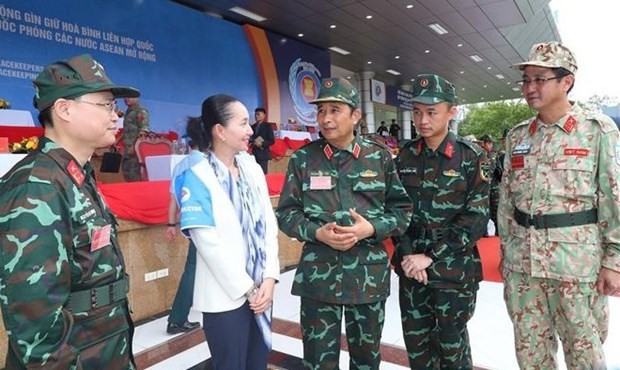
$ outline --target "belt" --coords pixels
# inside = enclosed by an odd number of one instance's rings
[[[449,228],[426,228],[415,226],[411,228],[409,234],[412,239],[419,239],[430,240],[433,242],[437,242],[443,238],[448,229]]]
[[[553,228],[582,225],[595,223],[598,221],[597,210],[596,208],[583,211],[569,213],[531,216],[519,210],[515,206],[514,211],[514,218],[517,223],[522,226],[528,228],[532,226],[536,229],[544,229]]]
[[[84,312],[102,307],[119,301],[125,299],[129,287],[128,278],[123,279],[103,286],[70,293],[69,300],[66,306],[67,309],[73,313]]]

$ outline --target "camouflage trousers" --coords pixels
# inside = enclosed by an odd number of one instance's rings
[[[598,294],[593,283],[574,284],[548,279],[534,278],[524,274],[504,271],[504,299],[514,327],[515,347],[518,362],[521,369],[557,369],[558,335],[562,343],[567,368],[577,370],[606,369],[602,345],[608,334],[608,310],[607,297]]]
[[[339,359],[341,347],[341,329],[342,317],[344,311],[346,336],[350,357],[350,370],[378,370],[381,361],[380,350],[381,337],[385,316],[385,300],[369,304],[347,305],[325,303],[311,299],[301,297],[301,315],[300,320],[304,350],[303,364],[305,369],[318,370],[322,369],[331,370],[339,368]]]
[[[475,310],[477,286],[459,289],[433,288],[423,285],[412,279],[401,277],[399,287],[399,300],[404,340],[409,358],[410,368],[416,370],[445,369],[456,370],[473,368],[467,325]]]
[[[141,167],[136,156],[124,155],[122,161],[122,169],[124,178],[126,182],[132,182],[141,181]]]

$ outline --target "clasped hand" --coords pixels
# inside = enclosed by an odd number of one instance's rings
[[[375,232],[374,226],[361,215],[351,208],[349,212],[354,222],[354,224],[350,226],[340,226],[333,222],[324,225],[316,230],[316,239],[328,245],[334,249],[341,251],[346,251],[351,248],[359,241],[372,236]]]
[[[406,276],[415,280],[425,285],[428,283],[428,276],[426,270],[433,262],[432,258],[431,258],[424,254],[412,254],[404,256],[402,261],[401,266]]]
[[[249,297],[248,301],[252,310],[256,315],[261,314],[266,311],[271,305],[273,298],[273,294],[275,282],[274,278],[268,278],[263,281],[259,288],[257,292]]]

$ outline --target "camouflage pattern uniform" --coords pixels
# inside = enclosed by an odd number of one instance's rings
[[[385,313],[384,308],[390,285],[390,271],[388,257],[382,242],[385,238],[402,233],[410,217],[411,203],[396,173],[390,152],[373,142],[357,136],[346,150],[340,150],[322,139],[309,143],[292,154],[276,214],[281,229],[284,233],[305,243],[292,288],[292,294],[301,296],[301,323],[304,346],[304,366],[308,369],[338,369],[342,317],[344,311],[351,369],[378,369],[380,362],[379,348]],[[361,240],[347,252],[338,251],[316,239],[317,229],[330,222],[345,226],[354,224],[348,209],[354,209],[372,224],[376,232],[373,237]],[[315,185],[320,178],[328,180],[326,190],[318,190]],[[336,84],[350,85],[346,80],[336,79]],[[326,94],[323,87],[319,99]]]
[[[500,187],[499,230],[502,243],[502,274],[505,281],[504,298],[514,326],[516,355],[521,368],[534,369],[556,369],[557,335],[562,341],[567,368],[572,369],[605,369],[605,363],[602,345],[607,335],[608,319],[607,298],[596,291],[596,283],[602,266],[620,272],[620,190],[618,182],[620,175],[620,137],[617,127],[610,118],[601,114],[589,112],[574,104],[566,114],[553,124],[545,124],[537,118],[520,124],[510,131],[507,139],[505,167]],[[559,43],[534,45],[530,61],[516,66],[549,64],[548,67],[562,67],[574,73],[577,68],[571,52]],[[570,219],[560,216],[568,213],[574,213]]]
[[[0,245],[2,249],[1,296],[3,317],[9,338],[7,368],[11,369],[37,365],[46,368],[103,368],[126,369],[131,358],[131,341],[133,329],[125,294],[112,304],[100,308],[79,312],[70,312],[68,303],[71,293],[100,287],[125,279],[125,269],[114,227],[109,238],[112,244],[91,253],[91,235],[96,228],[116,224],[116,220],[97,191],[92,167],[88,164],[82,169],[69,153],[48,139],[42,138],[38,150],[24,159],[0,180]]]
[[[123,155],[122,168],[125,181],[130,182],[141,181],[141,169],[135,152],[132,154],[129,153],[129,148],[133,148],[140,132],[141,131],[149,131],[149,114],[146,108],[138,104],[128,107],[124,116],[123,127],[124,151]]]
[[[489,173],[491,174],[490,183],[489,196],[490,218],[493,222],[497,229],[497,211],[499,203],[499,179],[495,175],[496,171],[500,165],[498,161],[499,160],[498,155],[495,151],[487,152],[489,163]]]
[[[117,240],[116,221],[97,189],[93,169],[89,162],[82,167],[70,153],[46,137],[42,137],[36,150],[14,166],[0,181],[0,302],[8,340],[6,369],[134,369],[132,350],[133,325],[130,316],[126,295],[129,284],[123,259]],[[64,62],[57,62],[45,68],[34,82],[36,87],[35,106],[40,112],[49,108],[59,98],[74,98],[90,92],[109,90],[116,96],[139,96],[138,90],[114,86],[103,71],[102,67],[88,55],[83,55]]]
[[[473,368],[467,328],[467,323],[474,313],[478,284],[482,277],[481,263],[476,243],[486,230],[488,214],[489,170],[487,158],[483,150],[475,144],[449,132],[435,151],[427,147],[424,138],[420,137],[409,142],[402,148],[396,160],[397,171],[414,205],[414,212],[405,235],[395,238],[396,251],[392,261],[400,278],[399,298],[404,338],[411,369],[469,369]],[[425,254],[434,260],[427,269],[428,281],[427,286],[406,276],[401,265],[404,255]],[[420,75],[414,83],[414,103],[417,95],[430,95],[424,90],[420,91],[421,86],[441,91],[454,91],[447,87],[449,83],[437,75]],[[442,101],[456,102],[443,98],[434,103]]]

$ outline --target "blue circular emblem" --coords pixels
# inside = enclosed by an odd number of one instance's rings
[[[289,67],[289,89],[293,103],[296,115],[296,121],[301,124],[315,126],[316,124],[316,107],[308,102],[315,100],[318,97],[321,73],[312,63],[306,62],[302,62],[300,57]]]

